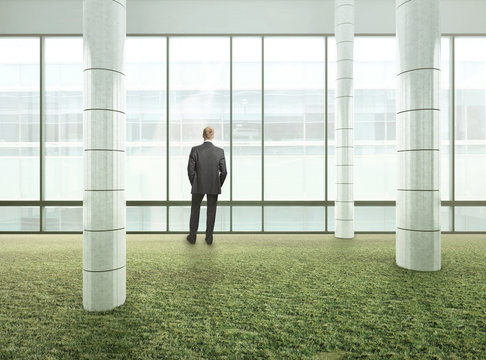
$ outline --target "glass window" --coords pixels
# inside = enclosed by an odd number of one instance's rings
[[[486,231],[486,207],[482,206],[472,206],[470,207],[455,207],[455,231]]]
[[[39,148],[40,100],[40,67],[39,63],[40,55],[40,43],[39,38],[0,38],[0,45],[0,167],[4,175],[0,177],[0,200],[38,200],[40,195]]]
[[[335,113],[336,47],[334,37],[322,36],[174,36],[131,36],[126,39],[126,75],[127,103],[126,126],[126,196],[128,200],[190,201],[190,185],[186,175],[190,148],[202,143],[202,129],[209,125],[216,130],[215,145],[225,149],[228,175],[220,200],[251,201],[256,203],[218,206],[215,230],[240,232],[281,231],[324,231],[327,216],[328,231],[334,231],[334,207],[306,206],[305,201],[326,200],[335,200]],[[443,37],[441,45],[440,132],[441,146],[441,200],[451,201],[454,183],[455,200],[486,201],[486,36],[455,36],[455,94],[451,93],[452,37]],[[396,167],[396,39],[391,36],[356,36],[354,52],[354,107],[355,200],[378,201],[395,199]],[[0,176],[0,200],[41,200],[40,187],[40,37],[0,37],[0,166],[8,176]],[[43,133],[44,199],[49,200],[81,200],[83,192],[83,38],[47,36],[44,40]],[[41,220],[39,206],[0,206],[0,231],[38,231],[41,221],[45,231],[82,231],[82,206],[45,206]],[[171,204],[170,209],[160,205],[127,207],[127,231],[188,231],[190,207]],[[485,231],[485,206],[454,206],[441,208],[441,230],[452,231],[454,214],[456,231]],[[395,231],[395,206],[356,206],[355,211],[355,231]],[[289,206],[256,206],[260,200],[303,201]],[[455,115],[455,174],[452,174],[452,110]],[[325,189],[325,125],[328,133],[328,185]],[[324,120],[326,70],[328,82],[328,123]],[[199,231],[205,231],[206,208],[202,206]],[[167,225],[167,210],[171,220]]]
[[[146,206],[127,206],[127,231],[166,231],[166,207]]]
[[[264,206],[264,231],[271,231],[281,232],[288,231],[324,231],[325,224],[324,223],[325,220],[324,207],[318,206]]]
[[[130,200],[166,200],[167,189],[166,180],[167,176],[166,147],[166,128],[167,124],[166,95],[166,37],[128,37],[126,41],[126,80],[127,102],[126,129],[126,197]]]
[[[396,210],[395,206],[359,206],[355,208],[355,231],[396,231],[396,216],[395,214]]]
[[[40,225],[40,211],[39,207],[24,206],[20,207],[14,206],[0,206],[0,231],[30,231],[35,232],[39,231]]]
[[[234,37],[232,43],[232,53],[233,66],[232,70],[233,82],[233,107],[232,133],[233,147],[232,167],[233,187],[233,200],[261,200],[262,196],[261,190],[262,186],[261,157],[262,153],[261,148],[262,114],[261,89],[262,85],[261,68],[261,38],[249,37],[238,38]]]
[[[334,232],[335,230],[335,222],[334,211],[335,207],[333,206],[328,206],[327,209],[327,231],[330,232]]]
[[[45,113],[44,128],[45,140],[44,144],[45,154],[45,198],[49,200],[55,199],[70,200],[80,200],[83,196],[83,98],[83,41],[81,37],[72,38],[71,37],[45,38]],[[50,227],[50,219],[46,217],[46,226]],[[51,209],[47,212],[54,214],[55,210]]]
[[[324,114],[325,104],[324,98],[325,90],[325,37],[265,37],[264,42],[264,175],[264,200],[324,200],[324,152],[325,118]]]
[[[440,217],[441,231],[452,231],[451,221],[452,215],[452,208],[450,207],[442,206],[441,209]]]
[[[486,200],[486,188],[485,184],[486,174],[486,37],[458,37],[455,41],[455,66],[455,93],[455,152],[456,156],[455,163],[455,182],[456,186],[455,193],[457,200]]]
[[[233,206],[232,211],[233,231],[237,231],[262,232],[262,206]]]
[[[170,89],[169,110],[169,137],[170,141],[169,156],[169,200],[189,200],[191,187],[187,175],[187,163],[191,148],[202,143],[202,132],[205,126],[212,126],[215,130],[214,144],[224,149],[226,158],[226,166],[230,169],[229,127],[230,121],[230,98],[229,94],[230,84],[230,42],[229,37],[175,37],[169,39],[169,85]],[[229,173],[219,200],[229,200],[230,194],[229,183]]]
[[[451,168],[452,156],[451,152],[452,120],[450,108],[451,108],[450,59],[450,37],[443,37],[441,43],[441,54],[440,105],[440,152],[441,156],[440,165],[440,176],[441,182],[440,187],[442,200],[450,200],[452,193],[452,173]],[[444,221],[441,218],[441,223]]]
[[[43,227],[45,231],[83,231],[83,207],[45,207],[43,212],[44,216],[44,223]]]

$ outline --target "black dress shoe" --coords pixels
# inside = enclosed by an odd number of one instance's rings
[[[206,238],[205,240],[208,245],[211,245],[213,242],[213,238],[212,237],[210,238]]]
[[[196,242],[196,238],[191,236],[192,235],[188,235],[186,238],[187,241],[191,244],[195,244]]]

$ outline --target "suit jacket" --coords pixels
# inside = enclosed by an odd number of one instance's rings
[[[192,186],[191,194],[221,194],[221,188],[227,175],[224,150],[214,145],[209,141],[207,141],[202,144],[194,147],[191,150],[187,167],[189,180]]]

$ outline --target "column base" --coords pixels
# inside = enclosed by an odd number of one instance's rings
[[[335,232],[334,236],[337,238],[347,239],[351,239],[354,238],[354,221],[347,221],[335,220]]]
[[[103,272],[90,272],[83,269],[83,306],[86,311],[106,311],[114,309],[116,307],[123,305],[126,299],[126,266],[116,270]]]
[[[397,229],[396,234],[396,264],[400,267],[411,270],[420,271],[437,271],[441,269],[441,234],[439,231],[435,232],[422,232]]]

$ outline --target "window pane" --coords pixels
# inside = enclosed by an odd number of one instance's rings
[[[233,231],[253,231],[258,232],[262,231],[262,208],[259,206],[236,206],[232,208],[233,214],[232,213],[233,224]]]
[[[473,207],[455,207],[455,231],[486,231],[486,207],[475,206]]]
[[[0,231],[39,231],[40,225],[40,212],[39,207],[14,207],[0,206]]]
[[[264,41],[264,84],[265,88],[264,111],[265,140],[264,159],[264,200],[324,200],[324,130],[325,119],[324,115],[325,61],[325,37],[266,37]]]
[[[266,206],[264,209],[264,224],[265,231],[324,231],[324,219],[325,221],[324,207],[318,206],[311,206],[307,207],[297,206]]]
[[[143,207],[129,206],[127,209],[127,231],[166,231],[166,207],[147,206]]]
[[[44,231],[83,231],[83,211],[82,207],[45,207],[43,212],[44,216]]]
[[[451,165],[452,160],[451,151],[451,140],[452,133],[451,129],[452,125],[451,113],[450,109],[451,105],[450,66],[450,37],[444,37],[441,42],[441,76],[440,83],[441,87],[440,94],[440,137],[441,141],[440,146],[441,160],[440,167],[441,171],[440,175],[441,181],[441,200],[450,200],[452,193],[452,184],[451,180],[452,176]],[[443,221],[441,218],[441,224]]]
[[[335,231],[335,225],[334,210],[334,206],[328,206],[327,209],[327,230],[328,232],[332,232]]]
[[[327,153],[327,200],[334,200],[336,195],[335,174],[336,174],[335,167],[335,104],[336,88],[337,66],[336,62],[337,58],[335,39],[334,37],[328,37],[327,48],[327,62],[328,82],[327,80],[328,95],[327,99],[328,103],[327,124],[327,136],[328,140]],[[332,231],[329,227],[330,223],[328,219],[328,231]],[[329,220],[329,209],[327,216]]]
[[[230,166],[229,131],[229,104],[230,72],[229,62],[230,56],[229,37],[177,37],[169,39],[169,58],[170,73],[169,77],[170,95],[170,124],[169,133],[170,145],[169,154],[170,158],[169,183],[170,191],[169,200],[189,200],[191,187],[187,175],[187,166],[188,158],[191,148],[202,143],[202,132],[204,127],[211,126],[215,129],[215,135],[214,144],[225,150],[226,162],[228,170]],[[230,192],[229,185],[229,173],[219,200],[228,200]]]
[[[44,127],[45,139],[45,198],[50,200],[55,199],[70,200],[74,199],[79,200],[83,197],[83,129],[82,115],[83,103],[83,41],[81,37],[71,38],[46,38],[45,43],[45,123]],[[62,230],[58,226],[51,231]],[[47,212],[54,214],[55,210],[51,209]],[[50,228],[49,222],[45,225]],[[45,221],[51,221],[47,217]]]
[[[262,125],[261,96],[262,79],[261,74],[261,38],[233,38],[232,50],[233,68],[232,72],[233,78],[233,132],[232,136],[233,142],[233,165],[232,169],[233,183],[233,200],[261,200],[261,186],[262,182],[261,175],[261,133]]]
[[[441,227],[441,231],[452,231],[451,222],[452,212],[452,208],[443,206],[441,208],[440,219]]]
[[[355,208],[355,231],[396,231],[396,223],[395,206],[360,206]]]
[[[40,75],[39,69],[40,47],[38,38],[1,38],[0,43],[0,166],[4,175],[0,177],[0,199],[7,200],[16,200],[39,199],[39,151],[40,97],[39,93]]]
[[[130,200],[140,200],[144,199],[157,200],[165,200],[167,192],[166,185],[166,85],[166,38],[150,37],[128,37],[126,41],[126,84],[127,94],[126,147],[126,197]]]
[[[181,231],[189,233],[190,207],[188,206],[180,206],[176,207],[170,207],[169,210],[170,231]],[[226,231],[230,230],[230,206],[218,206],[217,209],[214,230],[215,232]],[[198,233],[204,233],[206,229],[206,213],[207,209],[206,206],[201,206],[199,222]]]
[[[455,46],[456,82],[456,100],[455,135],[456,139],[455,180],[456,187],[455,192],[457,200],[473,200],[486,199],[486,188],[485,184],[486,174],[486,37],[469,37],[461,38],[457,37]]]

